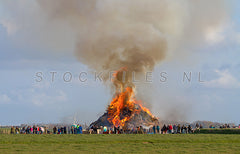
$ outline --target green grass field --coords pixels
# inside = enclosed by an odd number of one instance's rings
[[[14,153],[18,152],[23,153],[54,153],[52,152],[61,153],[74,153],[78,152],[85,153],[240,153],[240,135],[236,134],[188,134],[154,135],[139,134],[123,135],[125,134],[117,135],[5,135],[1,134],[0,137],[0,153]]]

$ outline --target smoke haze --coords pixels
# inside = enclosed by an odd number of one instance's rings
[[[44,13],[46,13],[49,21],[57,21],[60,23],[69,24],[73,32],[77,34],[75,42],[76,43],[75,54],[81,63],[86,64],[89,68],[100,71],[104,70],[109,71],[116,70],[122,67],[127,67],[130,71],[141,72],[153,70],[155,65],[165,58],[168,50],[172,52],[176,49],[175,53],[170,53],[169,56],[172,54],[179,56],[181,51],[177,51],[177,47],[181,46],[187,42],[194,44],[203,40],[206,31],[210,28],[219,27],[226,18],[226,9],[222,0],[215,0],[211,1],[203,0],[190,1],[186,0],[175,1],[159,0],[133,0],[129,1],[117,0],[67,0],[69,1],[61,0],[56,1],[42,0],[38,1]]]

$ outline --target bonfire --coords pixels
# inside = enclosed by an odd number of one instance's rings
[[[135,86],[131,81],[131,77],[130,72],[125,68],[120,69],[122,70],[116,71],[113,75],[112,83],[113,81],[115,88],[115,94],[110,104],[107,108],[106,112],[96,121],[91,124],[92,127],[92,125],[99,126],[106,126],[113,127],[111,126],[120,127],[124,127],[129,128],[141,126],[149,126],[154,124],[158,122],[157,118],[153,116],[149,109],[143,106],[142,102],[140,100],[136,100],[135,93]]]

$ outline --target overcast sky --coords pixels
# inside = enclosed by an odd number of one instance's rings
[[[71,31],[67,31],[67,26],[59,23],[54,29],[51,25],[47,24],[44,13],[39,13],[39,8],[38,3],[33,0],[0,0],[0,125],[14,125],[24,123],[43,123],[72,122],[76,118],[78,123],[89,123],[97,119],[106,109],[112,98],[112,93],[110,88],[102,83],[94,81],[94,71],[77,59],[74,54],[75,42],[74,44],[75,34]],[[240,28],[240,3],[236,0],[226,1],[228,18],[221,24],[217,27],[206,31],[203,35],[203,40],[199,45],[178,50],[184,54],[179,58],[173,57],[167,58],[158,64],[153,71],[153,83],[146,83],[139,85],[138,95],[141,100],[149,107],[153,114],[161,119],[180,120],[190,121],[203,120],[222,122],[228,122],[240,123],[240,114],[239,110],[240,106]],[[81,71],[88,72],[88,79],[86,83],[80,83],[78,76]],[[183,82],[183,72],[192,72],[192,79],[191,83]],[[64,82],[63,75],[67,72],[71,72],[73,76],[72,81],[68,83]],[[167,82],[161,84],[159,73],[166,72]],[[41,82],[36,82],[36,73],[41,71],[43,78]],[[57,72],[52,83],[52,77],[50,72]],[[199,71],[201,74],[201,80],[205,82],[199,82]],[[49,26],[47,31],[44,30],[46,26]],[[185,52],[185,50],[191,50],[191,52]]]

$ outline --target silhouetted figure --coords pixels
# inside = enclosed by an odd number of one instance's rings
[[[53,134],[56,134],[57,130],[56,126],[54,126],[53,130]]]

